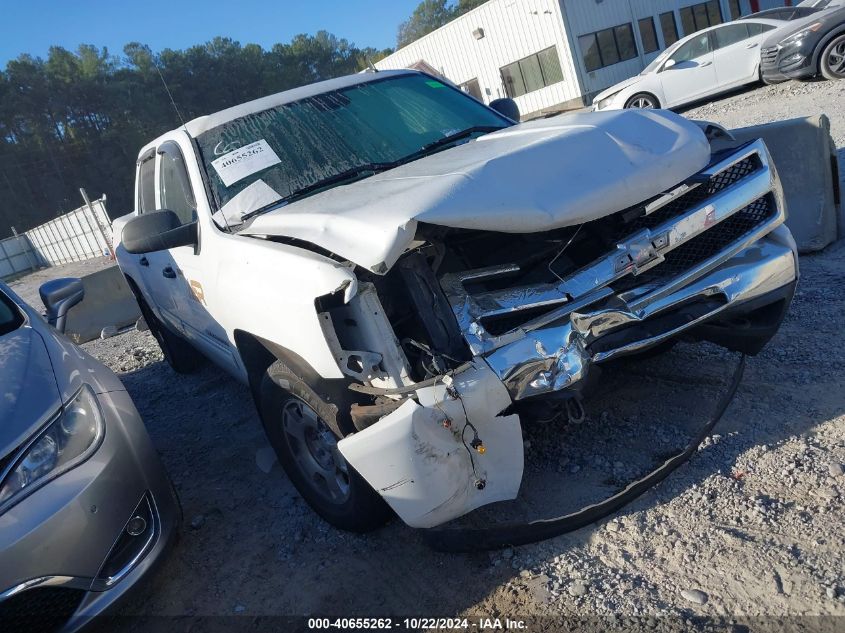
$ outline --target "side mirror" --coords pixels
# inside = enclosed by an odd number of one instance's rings
[[[141,254],[164,250],[181,246],[189,246],[196,245],[198,240],[197,221],[182,225],[175,213],[169,210],[161,210],[155,212],[145,213],[129,220],[124,226],[121,241],[127,252],[134,254]]]
[[[675,66],[677,62],[673,59],[668,59],[663,66],[662,70],[666,70],[670,69]]]
[[[496,99],[490,102],[489,107],[512,120],[518,122],[520,121],[520,114],[519,107],[513,99],[507,98],[499,98],[501,99]]]
[[[42,301],[47,311],[47,321],[59,331],[64,333],[67,314],[71,308],[81,302],[84,297],[84,289],[81,279],[75,278],[61,278],[46,282],[40,286],[39,293]]]

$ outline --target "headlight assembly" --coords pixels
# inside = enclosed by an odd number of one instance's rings
[[[604,109],[610,105],[610,104],[621,91],[621,90],[611,94],[597,102],[596,109],[600,110]]]
[[[822,26],[822,22],[816,22],[782,40],[780,44],[781,47],[790,46],[799,43],[801,40],[812,32],[818,31]]]
[[[0,511],[17,502],[49,481],[79,464],[89,457],[98,447],[104,432],[103,416],[93,390],[86,384],[63,406],[57,418],[24,446],[8,471],[0,474],[3,478],[0,484]]]

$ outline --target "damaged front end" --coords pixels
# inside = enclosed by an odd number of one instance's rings
[[[318,305],[324,332],[342,371],[356,381],[353,387],[363,400],[350,411],[358,432],[338,442],[341,453],[408,524],[414,527],[434,527],[490,502],[515,498],[524,471],[520,418],[556,415],[575,400],[603,361],[649,349],[673,339],[709,340],[733,350],[755,355],[775,333],[790,302],[798,274],[794,241],[783,224],[786,212],[780,184],[764,143],[757,141],[715,156],[703,171],[654,198],[596,220],[539,233],[507,233],[449,228],[420,223],[412,246],[384,276],[357,268],[358,291],[350,300]]]

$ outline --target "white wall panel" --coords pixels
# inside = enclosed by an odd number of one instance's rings
[[[564,81],[516,98],[522,113],[532,113],[579,97],[581,92],[563,25],[557,0],[492,0],[375,64],[380,69],[404,68],[420,60],[425,61],[455,83],[462,83],[477,77],[486,102],[506,95],[499,68],[554,45],[558,49]],[[484,30],[484,38],[476,39],[472,32],[479,28]]]

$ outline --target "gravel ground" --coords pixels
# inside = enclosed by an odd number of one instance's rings
[[[845,537],[843,533],[845,436],[845,245],[841,240],[821,253],[802,258],[802,279],[790,313],[778,335],[761,355],[749,360],[744,380],[723,421],[690,462],[611,519],[546,542],[488,554],[448,555],[430,551],[415,532],[396,521],[371,535],[359,536],[338,532],[318,519],[300,499],[270,451],[247,390],[211,366],[189,377],[172,374],[150,335],[136,332],[84,346],[120,374],[142,414],[180,493],[186,518],[181,542],[147,587],[123,608],[123,615],[383,615],[521,617],[532,619],[531,630],[555,630],[559,623],[549,617],[613,617],[603,622],[653,629],[701,624],[700,617],[720,617],[746,624],[763,615],[770,631],[782,616],[845,615]],[[525,424],[527,464],[522,504],[505,504],[504,512],[557,513],[608,492],[655,463],[665,450],[684,444],[689,427],[708,415],[734,366],[731,356],[712,346],[680,344],[662,357],[608,367],[602,393],[587,404],[588,421],[580,425]],[[845,82],[792,83],[756,88],[684,113],[734,127],[823,112],[829,115],[837,145],[845,147]],[[836,630],[840,619],[801,618],[801,627]],[[124,630],[141,630],[137,619],[120,622]],[[14,285],[19,288],[33,285],[25,278]],[[780,621],[788,630],[799,621]]]

